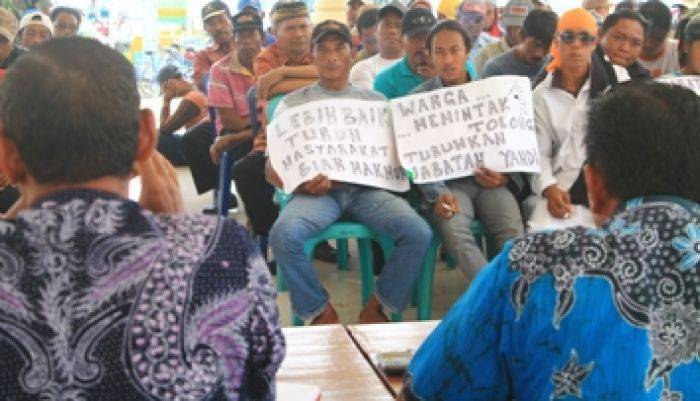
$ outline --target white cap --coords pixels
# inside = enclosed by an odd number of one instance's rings
[[[30,25],[40,25],[46,27],[53,37],[53,26],[52,22],[49,17],[41,12],[36,11],[27,14],[21,18],[19,29],[22,30],[26,27]]]

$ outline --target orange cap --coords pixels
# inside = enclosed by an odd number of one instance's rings
[[[574,8],[562,14],[558,21],[555,39],[552,43],[550,50],[552,60],[546,68],[547,72],[553,72],[561,67],[561,56],[558,50],[557,44],[558,40],[558,35],[562,32],[569,30],[578,32],[585,31],[597,37],[597,23],[595,17],[589,12],[582,8]]]

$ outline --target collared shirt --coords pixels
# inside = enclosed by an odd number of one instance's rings
[[[586,159],[584,140],[587,127],[586,123],[589,106],[590,90],[590,77],[588,77],[577,95],[572,94],[562,88],[561,84],[554,77],[559,75],[550,73],[535,89],[533,93],[534,121],[539,148],[541,173],[532,176],[531,181],[532,190],[539,195],[548,187],[555,184],[562,190],[568,191],[576,180]],[[625,69],[617,65],[613,66],[619,82],[623,82],[629,79]]]
[[[406,400],[472,400],[505,401],[596,400],[619,401],[700,400],[700,362],[697,345],[700,341],[700,253],[697,248],[700,238],[700,205],[680,198],[652,198],[630,200],[598,229],[575,228],[531,234],[505,246],[503,252],[484,268],[420,348],[408,367],[407,384],[410,388]]]
[[[407,95],[424,81],[422,77],[416,73],[412,71],[408,63],[408,59],[406,56],[399,62],[394,64],[378,74],[374,81],[373,88],[376,91],[381,93],[389,99],[397,98]]]
[[[478,55],[476,57],[474,61],[474,66],[480,76],[483,76],[485,66],[488,61],[497,56],[506,52],[511,49],[511,47],[504,36],[499,40],[497,42],[491,43],[482,48]]]
[[[284,51],[276,43],[262,50],[256,57],[253,65],[254,75],[257,77],[261,77],[271,70],[279,67],[288,66],[302,66],[311,64],[312,60],[310,52],[304,55],[301,62],[292,64]]]
[[[402,58],[392,59],[385,59],[379,54],[375,54],[375,55],[357,63],[353,66],[350,72],[349,80],[354,86],[372,91],[374,85],[374,81],[377,75],[382,71],[400,61]]]
[[[250,114],[247,95],[249,90],[255,82],[255,76],[250,70],[242,65],[239,60],[235,50],[232,53],[218,61],[212,66],[210,74],[209,91],[207,97],[207,103],[209,107],[226,108],[233,109],[238,117],[245,119],[249,118]],[[217,132],[221,132],[223,126],[220,116],[217,115],[216,124],[217,128]]]
[[[231,220],[202,215],[155,215],[142,209],[137,203],[103,192],[88,190],[68,190],[55,193],[19,214],[16,221],[0,221],[0,328],[0,371],[3,375],[0,388],[3,400],[37,400],[40,394],[88,400],[113,401],[135,401],[164,398],[226,401],[244,399],[274,400],[274,376],[284,357],[285,348],[272,281],[267,266],[246,230]]]
[[[215,44],[212,46],[207,47],[196,53],[194,61],[194,68],[193,77],[195,84],[199,87],[202,79],[206,74],[210,72],[211,66],[218,61],[226,56],[230,51],[225,51],[219,44]],[[206,91],[207,88],[201,88]]]
[[[498,41],[498,39],[493,37],[485,32],[481,32],[477,38],[472,45],[469,55],[469,61],[474,65],[476,65],[476,59],[481,50],[490,44]]]

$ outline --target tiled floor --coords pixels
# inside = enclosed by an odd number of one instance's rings
[[[334,266],[326,263],[316,262],[317,270],[320,279],[331,296],[331,301],[337,310],[343,323],[348,324],[356,323],[358,314],[360,310],[360,282],[357,253],[355,245],[350,243],[350,271],[340,271]],[[433,297],[432,318],[437,319],[443,316],[449,308],[464,291],[468,284],[463,274],[458,270],[448,270],[446,265],[441,261],[438,265],[433,290]],[[197,195],[188,168],[178,168],[178,174],[187,210],[191,212],[198,212],[212,204],[212,194]],[[291,325],[290,306],[288,293],[280,293],[278,299],[283,325],[287,326]],[[231,216],[241,223],[245,223],[245,214],[241,208]],[[410,309],[404,313],[404,320],[415,320],[415,309]]]

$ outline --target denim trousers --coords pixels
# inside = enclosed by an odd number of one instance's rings
[[[394,249],[375,284],[374,293],[381,304],[394,312],[402,312],[409,304],[424,258],[432,237],[432,231],[426,221],[415,212],[405,200],[384,190],[346,184],[340,184],[325,195],[315,196],[300,194],[295,195],[281,212],[271,231],[270,242],[275,258],[287,279],[293,311],[304,320],[312,319],[323,312],[330,298],[318,278],[311,261],[304,252],[304,243],[341,218],[359,222],[391,238],[395,245]]]

